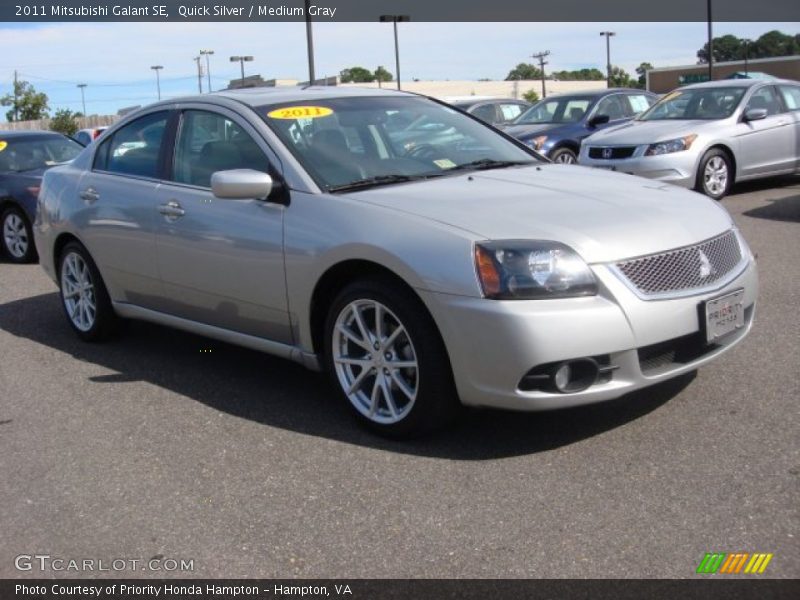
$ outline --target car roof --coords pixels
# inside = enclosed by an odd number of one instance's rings
[[[679,89],[692,89],[715,88],[734,88],[738,87],[747,88],[757,85],[792,84],[796,84],[799,82],[783,79],[726,79],[713,81],[697,83],[680,87]]]
[[[33,130],[0,130],[0,138],[7,140],[15,138],[38,137],[65,137],[60,133],[51,131]]]
[[[458,107],[471,106],[484,103],[508,103],[529,104],[525,100],[502,97],[485,97],[483,98],[448,100],[444,100],[453,105]]]
[[[654,93],[647,90],[636,88],[606,88],[599,90],[587,90],[572,92],[565,92],[557,94],[548,95],[545,100],[565,97],[576,98],[592,98],[592,99],[615,93],[642,93],[650,95],[655,95]]]
[[[203,95],[202,99],[207,99],[211,96],[219,96],[236,100],[251,106],[258,106],[288,102],[331,99],[346,97],[384,97],[389,96],[404,97],[415,97],[419,95],[395,90],[354,87],[324,86],[288,86],[284,87],[273,87],[249,88],[234,90],[225,90]],[[177,102],[199,98],[194,96],[189,98],[176,99],[172,102]]]

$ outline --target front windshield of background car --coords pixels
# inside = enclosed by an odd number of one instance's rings
[[[69,161],[76,157],[84,147],[67,137],[42,137],[21,138],[10,138],[3,140],[0,136],[0,172],[21,172],[43,168]]]
[[[321,186],[333,191],[357,182],[379,184],[441,176],[469,169],[496,168],[539,162],[540,160],[482,123],[451,108],[424,98],[410,97],[351,97],[288,103],[264,106],[256,109],[264,120]]]
[[[593,98],[584,96],[561,96],[540,101],[517,118],[513,123],[514,125],[529,124],[564,123],[579,122],[586,114],[593,102]]]
[[[668,94],[662,98],[648,110],[637,117],[640,121],[663,120],[713,120],[727,118],[735,111],[746,91],[745,87],[732,87],[728,88],[704,88],[677,90]]]

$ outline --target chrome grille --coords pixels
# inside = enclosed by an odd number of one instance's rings
[[[654,295],[685,291],[706,287],[722,279],[732,271],[742,260],[741,250],[735,232],[731,230],[722,235],[699,244],[662,253],[650,255],[617,263],[616,267],[642,295]]]

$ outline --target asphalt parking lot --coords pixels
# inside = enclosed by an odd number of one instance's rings
[[[604,405],[544,414],[469,411],[453,428],[421,441],[398,443],[382,440],[358,429],[323,378],[289,362],[145,323],[132,323],[122,337],[102,346],[80,343],[63,318],[55,287],[37,265],[0,265],[0,577],[92,575],[88,573],[17,571],[13,559],[20,554],[42,554],[69,559],[148,559],[154,556],[195,561],[192,573],[125,571],[111,574],[125,577],[178,575],[203,577],[692,577],[706,551],[774,553],[765,577],[800,577],[798,406],[800,395],[800,178],[791,178],[741,186],[724,201],[760,259],[761,292],[754,331],[737,349],[691,377]]]

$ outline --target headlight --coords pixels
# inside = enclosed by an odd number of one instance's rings
[[[541,299],[597,295],[597,283],[590,269],[578,254],[565,245],[550,241],[501,241],[480,243],[475,246],[476,268],[485,298],[497,299]]]
[[[688,150],[697,137],[696,133],[683,137],[656,143],[650,145],[645,152],[645,156],[659,155]]]

